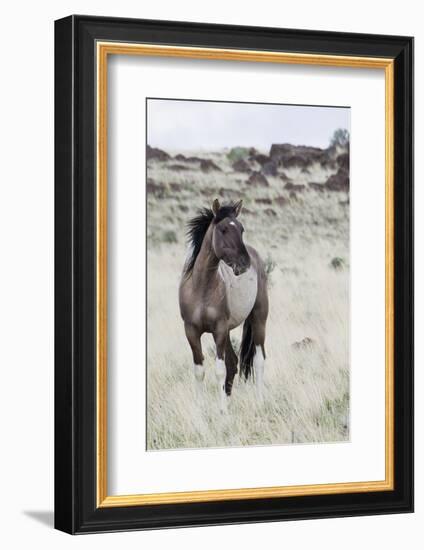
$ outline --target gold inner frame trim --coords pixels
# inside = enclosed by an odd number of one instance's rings
[[[389,58],[343,56],[228,49],[170,46],[130,43],[97,41],[96,45],[97,63],[97,223],[97,339],[96,343],[97,377],[97,507],[113,507],[248,499],[383,491],[394,490],[394,181],[394,60]],[[109,55],[130,55],[256,62],[378,69],[385,70],[385,225],[385,437],[385,480],[374,481],[229,489],[108,496],[107,490],[107,63]]]

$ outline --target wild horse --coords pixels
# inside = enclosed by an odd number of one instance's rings
[[[267,277],[263,262],[255,249],[243,242],[244,227],[238,219],[242,208],[242,201],[221,206],[216,198],[211,209],[203,208],[188,224],[188,235],[191,246],[191,252],[185,264],[179,290],[180,311],[185,327],[185,332],[193,354],[194,374],[198,391],[202,388],[205,373],[204,360],[201,344],[201,334],[212,333],[216,346],[216,363],[215,370],[220,396],[220,407],[223,412],[227,407],[227,396],[231,395],[234,378],[237,372],[238,359],[231,342],[230,331],[244,322],[240,352],[240,375],[247,379],[254,374],[259,399],[262,399],[263,376],[265,357],[265,333],[268,310]]]

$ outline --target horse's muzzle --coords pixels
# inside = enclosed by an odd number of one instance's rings
[[[233,272],[235,276],[237,276],[241,275],[247,271],[250,267],[250,257],[249,260],[245,262],[235,265],[233,265]]]

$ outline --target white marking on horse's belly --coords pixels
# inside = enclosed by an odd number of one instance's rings
[[[231,268],[221,261],[219,267],[219,273],[225,283],[228,304],[230,315],[230,329],[234,328],[241,324],[248,316],[253,308],[256,300],[258,284],[257,274],[252,266],[244,273],[236,277]]]

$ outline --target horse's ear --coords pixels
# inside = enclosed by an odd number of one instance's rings
[[[216,198],[213,202],[212,206],[212,210],[215,216],[216,216],[220,208],[220,204],[218,199]]]
[[[235,202],[234,209],[235,217],[238,217],[242,209],[243,200],[239,200],[236,204]]]

